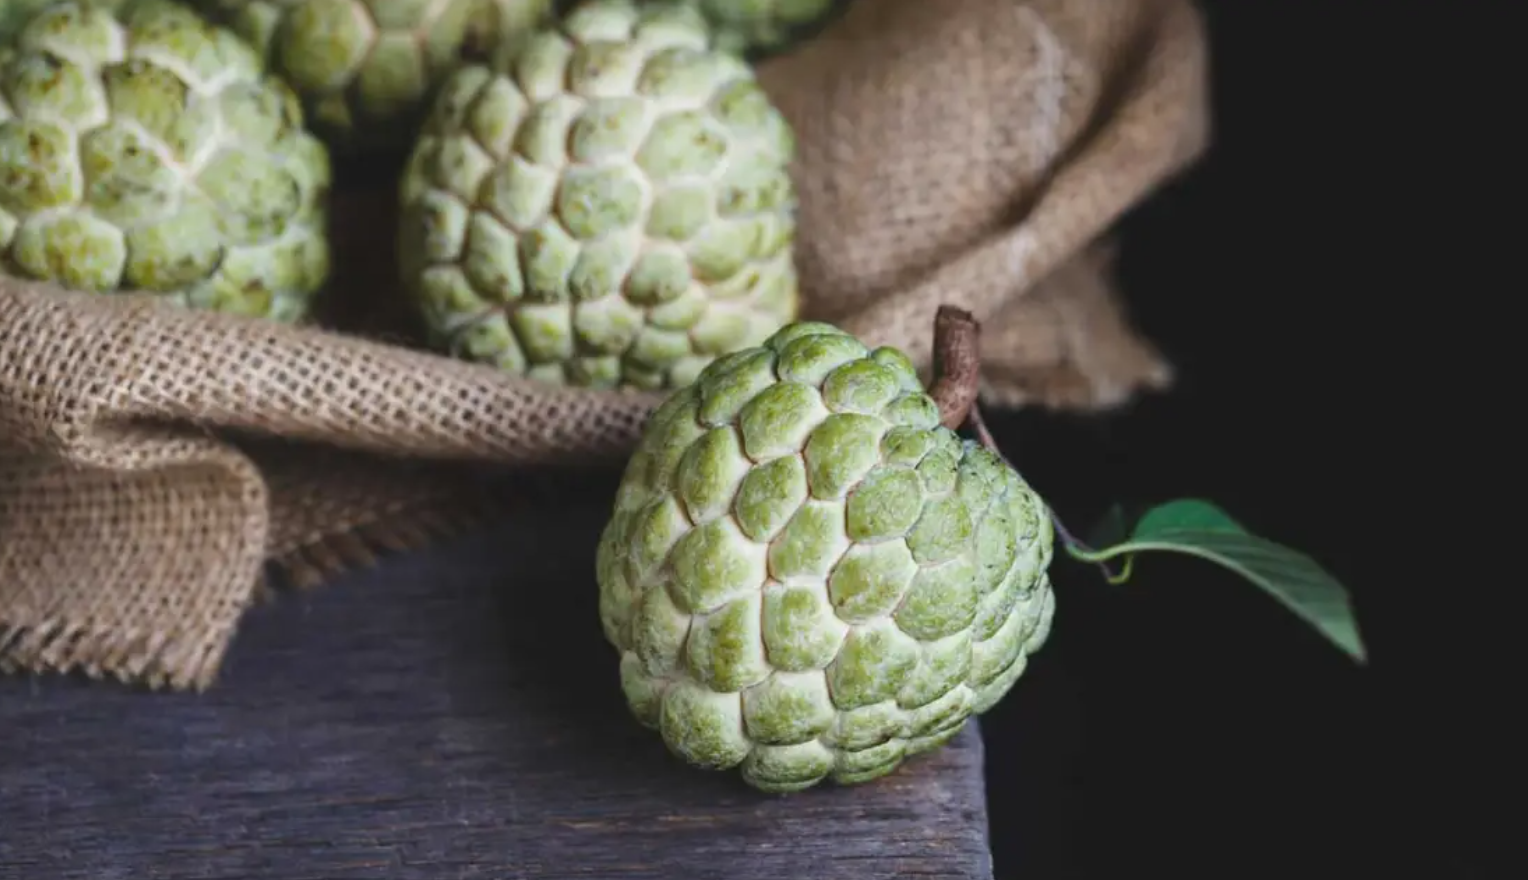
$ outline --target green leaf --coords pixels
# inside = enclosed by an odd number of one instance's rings
[[[1099,564],[1124,556],[1124,571],[1110,581],[1118,583],[1128,580],[1136,554],[1152,551],[1174,552],[1194,556],[1220,565],[1253,582],[1359,663],[1366,663],[1367,656],[1345,587],[1307,555],[1248,532],[1222,509],[1207,500],[1183,499],[1151,508],[1140,518],[1125,540],[1099,549],[1068,545],[1067,553],[1080,560]]]
[[[1247,530],[1220,507],[1208,501],[1199,499],[1182,499],[1151,508],[1141,516],[1131,534],[1135,537],[1152,534],[1165,530],[1186,530],[1227,531],[1248,534]]]

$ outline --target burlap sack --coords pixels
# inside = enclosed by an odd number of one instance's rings
[[[469,524],[475,514],[535,498],[554,501],[572,482],[538,497],[534,482],[558,480],[557,465],[618,467],[635,441],[652,396],[545,387],[417,350],[405,337],[377,337],[357,318],[386,311],[388,225],[350,222],[388,203],[387,193],[341,194],[336,299],[365,309],[338,308],[328,328],[299,329],[171,309],[140,297],[93,297],[15,281],[0,282],[0,665],[11,671],[77,671],[155,686],[202,689],[211,683],[241,616],[272,573],[306,584]],[[1116,405],[1141,389],[1166,385],[1170,368],[1131,328],[1110,285],[1107,234],[1115,219],[1199,155],[1206,145],[1206,46],[1197,12],[1187,0],[859,0],[810,45],[761,66],[761,78],[800,134],[800,256],[807,316],[836,322],[872,342],[899,345],[927,366],[935,308],[943,301],[965,307],[983,321],[987,406],[1048,405],[1083,411]]]

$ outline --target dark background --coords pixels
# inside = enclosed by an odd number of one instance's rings
[[[1090,568],[1058,561],[1059,626],[1016,690],[985,719],[994,854],[999,878],[1105,877],[1145,871],[1175,876],[1348,876],[1393,868],[1451,878],[1477,876],[1489,799],[1497,777],[1480,712],[1482,598],[1493,583],[1447,557],[1453,528],[1494,491],[1465,477],[1491,437],[1452,411],[1490,375],[1460,377],[1464,359],[1487,353],[1490,318],[1479,308],[1523,282],[1507,274],[1481,286],[1468,278],[1482,258],[1446,252],[1500,194],[1468,173],[1490,170],[1474,141],[1469,115],[1489,113],[1480,66],[1499,66],[1485,19],[1439,5],[1313,4],[1207,0],[1214,87],[1214,147],[1200,166],[1144,203],[1122,224],[1122,281],[1139,324],[1164,347],[1182,375],[1175,389],[1109,418],[1076,419],[1035,412],[993,426],[1000,441],[1076,532],[1091,525],[1111,500],[1160,501],[1186,496],[1211,497],[1256,532],[1309,552],[1351,588],[1372,659],[1362,670],[1247,583],[1201,562],[1152,557],[1125,586],[1108,586]],[[1477,502],[1454,510],[1435,499],[1450,483]],[[1444,192],[1474,203],[1445,211]]]

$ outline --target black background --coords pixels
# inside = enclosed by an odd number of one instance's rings
[[[1512,354],[1487,342],[1492,325],[1481,305],[1509,300],[1521,277],[1468,278],[1497,248],[1484,246],[1501,186],[1479,182],[1490,171],[1474,126],[1493,110],[1482,94],[1507,56],[1489,46],[1490,23],[1457,7],[1207,1],[1214,89],[1214,146],[1199,166],[1146,201],[1122,224],[1122,282],[1138,323],[1164,348],[1181,373],[1175,389],[1103,419],[1032,413],[994,425],[1000,441],[1076,532],[1091,525],[1109,501],[1210,497],[1255,531],[1311,553],[1351,588],[1372,660],[1358,668],[1249,584],[1204,563],[1160,557],[1142,561],[1128,585],[1108,586],[1090,568],[1058,561],[1058,628],[1012,695],[985,719],[994,854],[999,878],[1103,877],[1154,871],[1166,876],[1350,876],[1400,868],[1412,876],[1471,877],[1485,864],[1486,816],[1507,808],[1487,739],[1500,729],[1481,724],[1483,599],[1496,583],[1465,568],[1466,547],[1450,546],[1460,519],[1506,520],[1477,503],[1453,508],[1434,499],[1447,487],[1491,499],[1504,478],[1470,483],[1492,435],[1454,411],[1493,376],[1462,371],[1465,358]],[[1452,240],[1481,234],[1477,254],[1448,253]],[[1443,209],[1444,194],[1469,203]]]

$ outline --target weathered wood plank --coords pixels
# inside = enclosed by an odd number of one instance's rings
[[[634,727],[619,700],[613,659],[600,634],[589,567],[599,511],[584,503],[507,522],[442,549],[399,557],[382,568],[251,613],[215,690],[202,696],[131,693],[113,684],[0,678],[0,878],[284,878],[675,878],[990,878],[980,739],[974,726],[947,748],[874,785],[776,798],[753,793],[731,775],[695,772],[670,759],[653,736]]]

